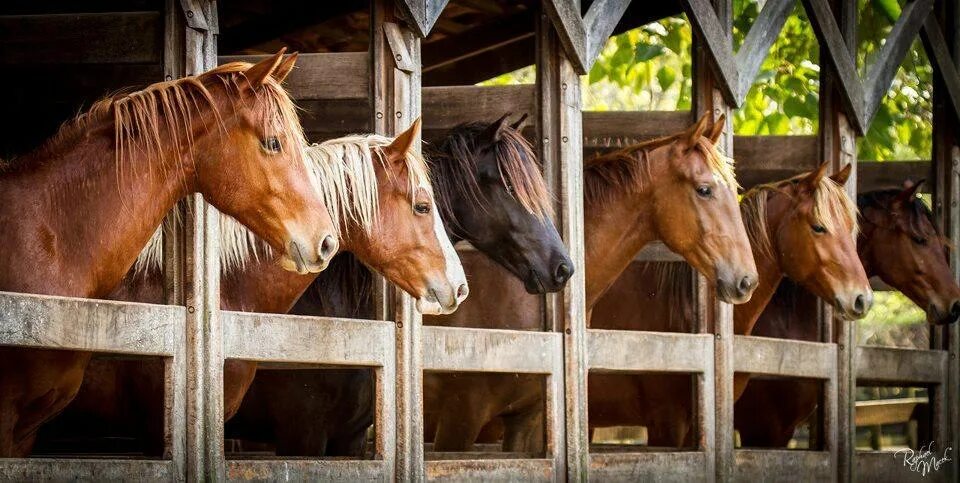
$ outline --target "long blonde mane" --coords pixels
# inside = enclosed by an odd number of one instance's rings
[[[774,193],[784,193],[784,187],[798,182],[809,175],[805,173],[785,180],[756,186],[745,193],[740,204],[743,221],[752,246],[756,247],[762,254],[774,258],[774,253],[767,224],[766,210],[769,196]],[[855,238],[859,229],[856,203],[849,197],[843,187],[827,176],[823,176],[813,195],[814,201],[812,211],[813,220],[832,232],[844,229],[848,224],[854,229],[852,234]]]
[[[343,232],[358,228],[369,236],[379,218],[379,186],[376,174],[376,163],[380,164],[386,172],[391,173],[384,150],[394,139],[378,135],[352,135],[304,147],[302,159],[310,173],[314,187],[322,195],[334,225]],[[220,215],[220,253],[222,274],[244,269],[248,262],[274,258],[269,246],[236,220],[226,215]],[[404,159],[410,185],[409,191],[412,207],[416,190],[421,187],[431,190],[429,173],[424,157],[410,149]],[[162,268],[162,226],[154,234],[138,258],[134,266],[135,273]]]

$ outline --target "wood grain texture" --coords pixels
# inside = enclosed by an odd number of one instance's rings
[[[423,329],[424,346],[423,365],[424,370],[439,371],[458,371],[550,374],[558,361],[562,359],[562,337],[556,333],[515,331],[487,329],[473,329],[426,326]]]
[[[300,53],[295,67],[283,84],[292,97],[299,101],[351,99],[366,99],[369,95],[370,64],[368,52],[349,52],[345,53]],[[218,56],[218,64],[237,61],[256,63],[268,57],[264,55],[244,55],[240,56]]]
[[[692,27],[703,44],[705,51],[709,53],[708,57],[712,68],[716,74],[715,85],[722,92],[726,102],[734,106],[739,106],[738,94],[739,88],[737,65],[732,48],[730,28],[718,18],[717,12],[709,0],[686,0],[685,7]]]
[[[763,62],[768,55],[771,47],[778,37],[795,4],[795,0],[772,0],[763,5],[758,17],[748,32],[735,56],[736,66],[738,72],[737,99],[737,105],[742,104],[752,85]]]
[[[860,346],[856,352],[857,378],[860,384],[871,382],[877,383],[890,382],[921,384],[939,384],[946,380],[946,375],[948,356],[947,351],[937,350],[923,350]]]
[[[736,335],[734,347],[734,370],[737,372],[789,377],[824,379],[833,379],[836,373],[837,351],[834,344],[778,339],[762,337]]]
[[[709,334],[690,334],[588,329],[588,357],[591,371],[604,371],[705,373],[713,363],[713,336]]]
[[[158,12],[126,12],[122,13],[100,13],[0,16],[0,64],[72,64],[95,63],[161,63],[163,48],[163,16]]]

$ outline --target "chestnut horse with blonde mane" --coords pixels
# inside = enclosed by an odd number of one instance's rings
[[[248,226],[281,255],[285,268],[304,273],[320,271],[337,250],[336,231],[302,161],[303,134],[293,104],[280,84],[293,67],[295,56],[284,59],[281,52],[255,65],[232,63],[195,77],[154,84],[144,90],[103,100],[65,126],[42,147],[3,169],[0,179],[0,263],[0,290],[78,297],[103,297],[119,283],[168,211],[185,195],[199,192],[213,205]],[[38,351],[4,346],[0,352],[0,456],[23,456],[38,426],[57,413],[75,396],[91,353],[71,351]]]
[[[838,315],[850,319],[864,317],[873,299],[868,281],[857,256],[853,235],[856,227],[856,208],[842,187],[850,172],[850,165],[832,177],[825,176],[826,162],[813,172],[786,180],[756,187],[743,195],[741,209],[761,279],[750,301],[734,308],[734,334],[748,335],[784,276],[797,281],[825,300],[833,301]],[[692,444],[693,386],[689,376],[666,375],[594,374],[589,381],[590,428],[631,425],[647,425],[649,445],[677,447]],[[595,308],[592,328],[671,332],[691,330],[694,320],[690,316],[696,303],[690,291],[662,292],[671,288],[644,273],[644,267],[634,267],[618,280],[614,288]],[[734,378],[734,399],[742,394],[750,375],[737,373]],[[679,296],[679,300],[663,300],[671,295]]]
[[[709,127],[709,115],[704,115],[692,128],[678,134],[622,149],[590,160],[584,170],[584,204],[587,313],[647,243],[659,239],[689,262],[714,283],[719,297],[727,302],[742,303],[750,299],[758,277],[735,197],[737,188],[731,161],[714,148],[723,128],[722,120]],[[470,373],[452,375],[424,374],[424,411],[426,440],[433,440],[435,451],[468,451],[485,425],[498,417],[507,421],[503,447],[505,451],[543,452],[543,395],[541,378],[535,376]],[[424,318],[427,324],[464,327],[473,326],[540,331],[542,322],[539,300],[523,293],[522,287],[502,275],[494,265],[477,256],[461,257],[479,299],[497,301],[491,304],[467,302],[454,317]]]
[[[948,242],[934,222],[933,213],[916,194],[921,184],[907,183],[903,189],[872,191],[858,195],[861,229],[858,241],[859,256],[868,276],[876,276],[892,287],[897,289],[926,312],[928,323],[942,325],[956,322],[960,315],[960,292],[947,259]],[[743,446],[764,447],[786,447],[798,426],[813,413],[819,402],[818,383],[805,380],[752,379],[735,407],[735,427],[740,433]],[[757,336],[818,341],[818,327],[806,321],[816,319],[816,305],[798,287],[791,285],[780,288],[754,328]]]

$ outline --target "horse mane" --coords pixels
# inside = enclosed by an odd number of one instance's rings
[[[933,228],[935,236],[945,239],[941,230],[936,222],[932,211],[923,200],[918,197],[914,197],[908,202],[903,204],[908,215],[906,219],[897,216],[898,227],[911,236],[918,237],[925,237],[929,234],[924,231],[922,221],[927,220]],[[882,211],[890,211],[895,200],[902,192],[898,189],[886,189],[884,190],[876,190],[858,194],[857,203],[861,213],[865,215],[868,209],[874,209]],[[872,223],[868,217],[863,216],[864,223]]]
[[[584,168],[584,195],[586,201],[604,203],[611,201],[618,192],[625,190],[637,192],[643,189],[645,184],[651,177],[649,155],[649,151],[677,142],[685,132],[650,140],[608,153],[600,154],[589,160]],[[722,154],[708,138],[701,136],[694,148],[701,153],[714,175],[717,182],[726,186],[735,191],[739,188],[734,172],[734,160]]]
[[[429,150],[428,157],[431,169],[439,174],[433,178],[443,219],[456,227],[457,220],[451,203],[456,192],[466,193],[472,203],[483,208],[485,204],[477,177],[477,154],[486,147],[481,139],[488,125],[479,121],[456,125],[438,147]],[[511,195],[530,213],[542,220],[552,216],[553,210],[548,191],[532,148],[528,141],[516,130],[505,126],[499,130],[498,140],[488,147],[494,151],[501,180],[504,186],[511,190]]]
[[[291,313],[296,313],[334,317],[369,319],[376,317],[373,308],[372,272],[351,253],[343,252],[335,256],[324,271],[320,273],[302,295]],[[309,310],[298,310],[302,307],[309,307]]]
[[[379,216],[379,190],[374,160],[386,168],[387,159],[383,151],[394,139],[378,135],[353,135],[312,145],[303,149],[301,160],[305,163],[313,185],[322,196],[334,225],[344,231],[355,226],[370,234]],[[272,249],[251,231],[231,217],[221,214],[220,221],[220,253],[222,274],[244,269],[248,261],[273,258]],[[163,227],[159,227],[137,259],[134,266],[135,273],[162,268],[163,251],[162,234]],[[417,187],[424,186],[429,188],[429,172],[424,158],[413,150],[409,150],[405,157],[405,165],[411,185],[410,196],[412,206]]]
[[[745,229],[752,246],[756,247],[760,253],[775,258],[768,230],[766,211],[768,199],[771,193],[785,193],[784,188],[805,178],[808,174],[801,174],[784,180],[755,186],[743,194],[740,206]],[[814,201],[812,211],[813,220],[831,231],[841,229],[847,221],[852,225],[854,238],[859,231],[857,206],[842,187],[827,175],[821,178],[813,197]]]

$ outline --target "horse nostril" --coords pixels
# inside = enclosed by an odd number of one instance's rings
[[[463,283],[459,285],[456,294],[457,302],[465,300],[469,294],[469,289],[467,283]]]
[[[319,253],[320,260],[323,261],[330,259],[336,252],[338,248],[338,245],[334,237],[330,235],[324,237],[321,243]]]
[[[754,288],[756,284],[755,280],[750,276],[744,276],[740,281],[738,285],[738,291],[741,296],[746,294]]]
[[[868,308],[868,303],[866,298],[863,294],[859,294],[854,301],[853,308],[856,315],[861,315],[865,314]]]
[[[554,274],[554,280],[557,285],[562,284],[566,282],[573,274],[573,270],[571,266],[565,262],[561,262],[557,267]]]

